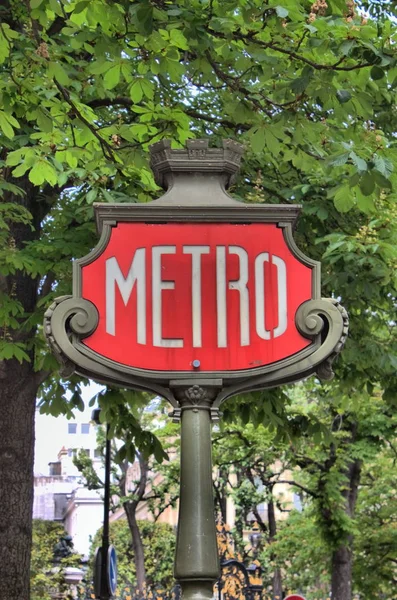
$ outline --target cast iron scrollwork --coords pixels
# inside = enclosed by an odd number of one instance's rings
[[[179,404],[179,407],[171,413],[174,422],[180,421],[182,411],[190,409],[196,412],[199,410],[209,410],[212,421],[219,421],[219,409],[212,406],[219,390],[211,386],[202,386],[198,384],[188,386],[182,386],[173,389],[174,395]]]
[[[49,307],[45,313],[44,318],[44,332],[51,347],[54,353],[61,365],[61,374],[64,376],[70,376],[75,369],[75,363],[70,358],[65,350],[65,346],[72,346],[70,337],[74,334],[79,337],[85,337],[91,334],[97,326],[99,317],[96,307],[90,302],[81,298],[69,296],[61,296],[54,301]]]
[[[299,307],[296,317],[296,322],[298,330],[305,336],[315,336],[321,333],[322,347],[328,351],[328,355],[317,365],[316,372],[319,378],[323,380],[329,380],[333,378],[332,364],[343,348],[347,338],[349,323],[348,315],[346,311],[336,299],[319,299],[307,301]]]

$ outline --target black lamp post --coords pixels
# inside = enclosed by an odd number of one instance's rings
[[[99,551],[101,555],[100,566],[100,573],[96,573],[98,580],[97,596],[102,600],[109,600],[113,595],[109,592],[108,579],[108,566],[107,562],[109,546],[109,519],[110,497],[110,473],[111,467],[110,463],[111,457],[111,444],[109,436],[109,431],[110,427],[108,423],[106,427],[105,464],[104,506],[103,528],[102,539],[102,545]],[[97,408],[92,411],[92,421],[99,425],[101,408]]]
[[[253,551],[254,559],[257,555],[261,545],[262,539],[262,534],[259,529],[258,525],[255,523],[253,527],[252,532],[249,536],[249,540]]]

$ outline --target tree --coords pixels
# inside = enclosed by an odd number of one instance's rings
[[[156,0],[91,0],[34,0],[21,4],[6,0],[0,8],[1,155],[0,254],[1,325],[0,466],[5,475],[0,498],[0,596],[27,600],[31,523],[34,408],[39,387],[45,410],[68,412],[81,404],[77,377],[63,383],[53,359],[48,355],[39,331],[44,308],[55,296],[70,292],[70,258],[83,255],[96,243],[92,220],[93,201],[146,201],[158,193],[146,161],[148,144],[168,136],[178,145],[190,137],[211,136],[214,144],[222,137],[236,137],[247,144],[246,167],[235,193],[245,200],[258,191],[265,202],[302,202],[305,210],[298,231],[298,244],[316,258],[323,258],[325,293],[336,292],[350,309],[353,337],[338,373],[348,387],[360,387],[362,379],[378,384],[392,398],[397,386],[392,370],[392,353],[376,335],[395,315],[395,172],[395,65],[394,22],[385,14],[376,22],[362,18],[352,0],[287,1],[202,2],[198,0],[174,4]],[[70,402],[63,397],[66,385],[74,392]],[[282,416],[281,401],[273,407]]]
[[[272,548],[277,532],[276,509],[283,510],[283,498],[274,490],[288,468],[288,459],[283,444],[275,445],[275,434],[260,425],[256,427],[247,424],[243,426],[232,425],[223,428],[214,437],[214,462],[218,471],[214,481],[215,497],[224,523],[227,523],[226,504],[225,500],[228,496],[232,498],[236,512],[236,530],[234,534],[237,548],[244,558],[246,553],[246,544],[243,538],[244,529],[251,526],[253,520],[257,523],[268,549],[267,556],[262,555],[264,571],[263,578],[269,580],[273,597],[283,598],[283,589],[281,569],[270,567],[275,562]],[[259,506],[266,507],[266,518]]]
[[[375,501],[376,490],[385,490],[391,484],[386,470],[374,470],[374,464],[387,465],[395,441],[396,423],[389,406],[378,393],[371,396],[360,393],[348,399],[348,408],[341,407],[341,398],[335,398],[327,385],[322,389],[306,387],[310,395],[295,402],[295,421],[299,414],[313,423],[317,423],[318,431],[314,436],[301,435],[291,442],[290,464],[300,469],[293,477],[302,497],[304,511],[299,515],[293,515],[277,538],[275,545],[276,564],[287,568],[286,582],[288,586],[297,583],[316,598],[331,588],[333,597],[344,598],[343,594],[362,593],[366,598],[393,584],[391,555],[393,544],[393,522],[384,507],[382,495]],[[381,522],[384,513],[384,555],[387,567],[372,572],[375,583],[362,573],[367,569],[363,566],[378,559],[379,549],[369,541],[374,535],[372,530],[378,517]],[[317,565],[309,573],[303,568],[303,564],[311,564],[316,556]],[[367,487],[370,480],[374,493],[368,494],[372,501],[368,501]],[[369,515],[374,518],[369,525]],[[321,402],[313,400],[317,395]],[[302,539],[308,540],[302,547]],[[363,546],[368,554],[363,553]]]
[[[155,522],[169,506],[174,506],[179,495],[178,483],[179,461],[170,461],[165,468],[160,464],[164,458],[169,459],[166,450],[174,452],[175,425],[163,421],[161,403],[157,400],[151,400],[147,411],[143,410],[147,402],[146,395],[114,390],[113,391],[100,393],[98,397],[102,406],[101,413],[101,420],[106,423],[108,415],[105,407],[110,394],[114,403],[116,396],[124,411],[129,411],[129,418],[134,418],[141,428],[139,451],[125,443],[131,431],[124,431],[122,427],[116,428],[119,439],[114,438],[111,447],[111,467],[112,483],[111,487],[112,511],[122,506],[125,512],[130,533],[129,538],[132,545],[132,557],[134,564],[134,577],[138,593],[143,593],[148,584],[147,571],[145,559],[145,546],[144,533],[140,527],[137,514],[142,505],[146,506]],[[82,474],[89,489],[100,489],[104,487],[104,483],[100,478],[91,458],[81,450],[74,459],[74,463]],[[98,447],[101,452],[104,464],[106,432],[101,426],[97,433]],[[151,456],[151,447],[154,446],[155,454]],[[156,437],[152,443],[152,438],[155,433]]]
[[[373,598],[389,597],[393,588],[395,564],[393,557],[396,548],[392,472],[395,468],[396,421],[388,405],[379,393],[369,396],[361,393],[349,400],[348,409],[341,406],[341,399],[332,396],[332,388],[307,382],[296,387],[290,398],[287,425],[277,431],[249,424],[223,426],[214,437],[214,457],[220,478],[214,482],[218,507],[226,506],[222,495],[232,497],[236,510],[236,530],[234,534],[237,547],[243,556],[247,550],[242,531],[251,525],[248,520],[255,519],[262,533],[260,560],[264,570],[264,582],[272,597],[283,596],[283,592],[301,590],[309,600],[324,599],[332,588],[333,597],[342,598],[345,591]],[[280,483],[299,495],[303,512],[296,511],[290,499],[286,501],[277,489]],[[285,519],[276,519],[275,508],[289,516]]]
[[[138,527],[142,535],[146,576],[145,592],[159,588],[169,592],[173,586],[173,558],[175,550],[175,535],[171,526],[165,523],[156,523],[142,520],[138,522]],[[110,541],[115,547],[118,559],[118,588],[116,598],[125,592],[131,591],[131,597],[138,583],[135,567],[136,563],[134,556],[135,546],[131,537],[131,531],[127,520],[121,519],[110,524]],[[101,544],[102,531],[100,529],[92,540],[92,551]]]
[[[64,580],[63,567],[70,567],[79,566],[81,559],[79,554],[71,552],[71,555],[58,561],[55,560],[55,546],[66,533],[62,524],[57,522],[34,519],[33,522],[32,549],[30,579],[31,583],[31,600],[49,600],[52,598],[51,593],[55,588],[57,591],[67,587]]]
[[[346,536],[346,524],[354,532],[352,586],[354,593],[366,598],[395,600],[395,565],[393,556],[396,552],[395,515],[394,499],[391,498],[393,487],[390,477],[394,466],[395,453],[389,448],[381,447],[374,457],[367,448],[367,457],[362,466],[361,480],[355,510],[355,518],[353,522],[345,522],[344,529],[341,533],[341,525],[335,527],[337,512],[329,523],[329,527],[333,526],[335,537],[339,529],[342,536]],[[274,547],[276,562],[283,569],[285,588],[291,591],[302,590],[309,600],[321,599],[329,595],[332,566],[332,560],[334,541],[324,534],[324,527],[318,527],[318,506],[305,495],[302,512],[292,511],[287,520],[279,524],[279,529]],[[328,482],[329,496],[333,495],[335,506],[337,506],[338,495],[334,485]],[[361,451],[367,445],[361,443]],[[306,473],[307,486],[310,478]]]
[[[59,523],[35,519],[33,523],[32,550],[31,570],[30,572],[32,600],[41,599],[50,600],[49,591],[51,584],[51,579],[49,575],[50,570],[54,567],[54,547],[64,533],[64,527]]]

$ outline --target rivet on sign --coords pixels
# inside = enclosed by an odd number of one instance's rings
[[[192,366],[195,368],[199,368],[201,363],[200,364],[200,360],[196,359],[194,361],[193,359]]]

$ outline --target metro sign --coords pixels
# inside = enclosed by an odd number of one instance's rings
[[[297,330],[295,316],[299,305],[312,298],[313,284],[312,269],[298,259],[287,245],[281,228],[269,223],[231,224],[219,223],[174,223],[160,224],[119,222],[111,230],[109,242],[100,256],[81,269],[82,297],[95,305],[99,314],[98,326],[92,335],[84,339],[83,345],[100,355],[125,366],[162,371],[232,371],[258,368],[284,359],[303,350],[313,342]]]
[[[166,140],[151,146],[151,162],[156,182],[168,192],[157,200],[144,204],[94,204],[100,240],[90,254],[74,262],[73,296],[58,298],[46,312],[44,330],[48,340],[67,373],[74,371],[102,382],[155,392],[166,398],[178,409],[175,388],[185,385],[215,386],[218,391],[217,402],[242,391],[260,389],[298,380],[315,373],[327,378],[333,375],[329,365],[343,345],[347,330],[347,316],[337,302],[320,298],[320,264],[304,255],[297,247],[293,238],[293,229],[300,211],[300,206],[247,204],[234,200],[225,191],[241,165],[242,145],[225,139],[222,148],[208,148],[208,140],[189,140],[185,149],[173,150]]]

